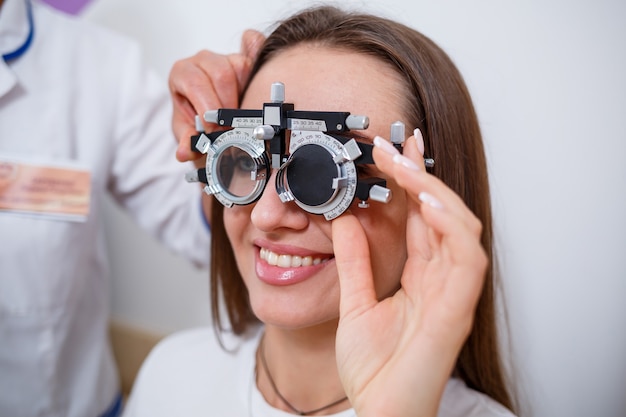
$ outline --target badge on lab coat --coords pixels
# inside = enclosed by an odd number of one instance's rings
[[[8,213],[41,217],[58,220],[79,221],[85,221],[89,213],[91,184],[89,171],[71,163],[44,163],[40,161],[32,161],[21,158],[8,157],[0,155],[0,213]]]

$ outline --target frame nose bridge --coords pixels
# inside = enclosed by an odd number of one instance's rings
[[[276,188],[276,180],[278,173],[278,169],[272,169],[270,175],[266,184],[258,199],[254,202],[250,218],[252,223],[259,229],[267,232],[281,228],[300,229],[306,227],[308,220],[308,213],[298,207],[292,202],[285,202],[281,200]]]

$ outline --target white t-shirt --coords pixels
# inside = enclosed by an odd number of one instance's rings
[[[257,327],[242,337],[229,336],[224,339],[229,352],[219,347],[214,330],[210,328],[201,328],[179,332],[166,338],[155,347],[143,364],[122,417],[162,417],[179,416],[192,417],[217,416],[240,417],[290,417],[295,415],[274,408],[267,404],[255,383],[255,354],[263,328]],[[487,396],[469,388],[459,379],[451,378],[446,387],[437,417],[513,417],[511,412]],[[336,417],[352,417],[356,414],[350,409],[331,416]]]

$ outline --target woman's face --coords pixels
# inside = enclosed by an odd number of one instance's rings
[[[234,206],[224,210],[225,227],[234,251],[239,269],[249,291],[251,305],[258,318],[267,324],[290,328],[302,328],[338,319],[339,309],[339,281],[334,257],[330,223],[321,215],[309,214],[292,202],[282,204],[275,188],[274,171],[261,197],[256,203],[245,206]],[[271,84],[279,81],[285,84],[285,102],[294,103],[296,110],[325,111],[344,111],[369,117],[371,126],[366,130],[353,132],[370,144],[376,134],[388,139],[392,122],[405,119],[402,109],[403,85],[395,71],[374,58],[360,54],[310,45],[301,45],[282,52],[266,63],[253,79],[242,102],[242,108],[259,109],[269,100]],[[368,237],[377,294],[381,298],[397,290],[406,255],[405,231],[406,217],[406,198],[404,192],[394,183],[387,180],[387,187],[392,190],[392,199],[388,204],[373,202],[365,209],[352,205],[351,210],[360,221]],[[383,176],[372,164],[364,169],[367,176]]]

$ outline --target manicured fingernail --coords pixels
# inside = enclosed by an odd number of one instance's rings
[[[421,202],[426,204],[434,208],[439,209],[443,209],[443,205],[434,197],[430,194],[426,192],[420,192],[418,196],[418,197]]]
[[[416,128],[413,133],[416,140],[417,146],[419,151],[422,156],[424,155],[425,148],[424,143],[423,136],[420,129]]]
[[[390,142],[379,136],[376,136],[373,141],[374,145],[386,153],[390,155],[395,155],[399,154],[399,152]]]
[[[404,156],[400,154],[396,154],[393,158],[394,162],[402,165],[409,169],[416,171],[420,171],[421,169],[416,163]]]

